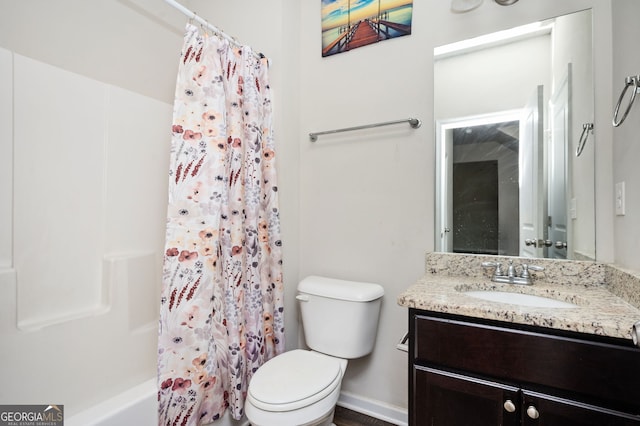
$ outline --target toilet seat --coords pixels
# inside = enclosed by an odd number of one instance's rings
[[[311,351],[296,349],[282,354],[270,360],[258,369],[252,378],[249,386],[247,399],[256,407],[266,411],[274,411],[278,412],[296,410],[310,405],[324,398],[340,386],[343,372],[341,366],[341,360],[330,356]]]

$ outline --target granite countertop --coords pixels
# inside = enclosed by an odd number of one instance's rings
[[[426,274],[398,297],[397,301],[400,306],[432,311],[550,328],[627,339],[632,339],[632,325],[640,320],[640,303],[632,297],[639,293],[640,280],[621,271],[612,271],[610,266],[593,262],[561,261],[538,259],[529,263],[544,266],[545,271],[534,274],[534,285],[520,285],[496,283],[491,281],[491,270],[486,270],[480,264],[486,261],[506,261],[510,259],[519,264],[523,259],[506,257],[428,253],[426,259]],[[488,290],[520,293],[546,297],[571,303],[578,306],[569,308],[542,308],[487,301],[463,294],[474,290]]]

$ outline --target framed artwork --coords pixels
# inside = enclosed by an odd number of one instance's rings
[[[381,41],[411,34],[413,0],[322,0],[322,56],[324,57],[340,53]]]

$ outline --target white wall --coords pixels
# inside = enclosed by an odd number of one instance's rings
[[[613,131],[613,146],[614,182],[625,182],[626,190],[626,216],[615,216],[615,260],[617,264],[636,271],[640,270],[640,210],[640,168],[637,163],[640,156],[640,105],[636,100],[635,105],[624,123]],[[640,14],[640,5],[637,1],[629,0],[617,0],[613,3],[613,16],[616,23],[613,29],[613,48],[614,62],[613,75],[614,97],[613,102],[617,101],[618,97],[624,86],[624,77],[640,74],[640,55],[631,54],[640,34],[640,29],[634,19]],[[612,186],[609,202],[613,205],[615,194]],[[623,102],[622,108],[626,108],[628,96]],[[627,96],[632,91],[628,89]],[[616,103],[612,103],[612,110]]]

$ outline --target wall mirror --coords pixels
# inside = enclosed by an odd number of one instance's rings
[[[569,14],[434,49],[434,113],[436,133],[436,250],[446,252],[490,254],[584,260],[595,260],[595,168],[593,127],[594,107],[592,24],[591,9]]]

